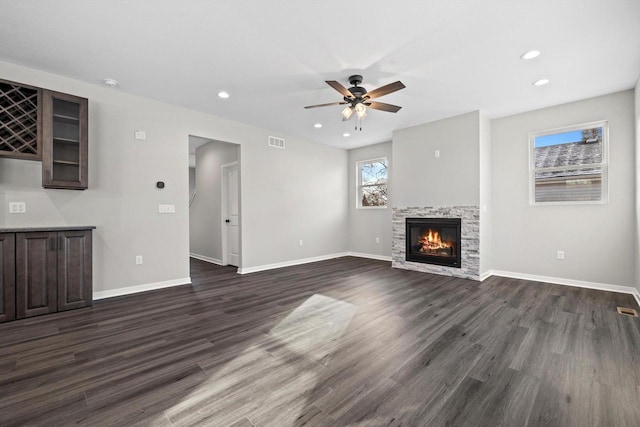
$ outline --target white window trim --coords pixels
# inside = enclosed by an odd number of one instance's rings
[[[377,158],[370,159],[364,160],[358,160],[355,165],[356,171],[356,209],[372,210],[379,209],[387,209],[389,204],[388,196],[387,199],[387,204],[384,206],[361,206],[361,195],[360,188],[366,186],[361,186],[361,163],[369,163],[379,161],[384,161],[387,166],[387,196],[388,194],[389,185],[390,165],[387,157],[379,157]],[[372,184],[367,186],[373,186]]]
[[[534,206],[580,205],[596,205],[607,204],[609,199],[609,182],[608,177],[609,155],[609,127],[607,119],[590,122],[541,131],[529,132],[529,205]],[[603,142],[602,163],[594,164],[602,168],[602,196],[601,200],[595,201],[572,201],[550,202],[535,202],[535,138],[548,135],[585,129],[586,128],[594,128],[597,127],[603,127],[603,134],[602,138]],[[579,168],[586,168],[593,167],[593,164],[571,166],[552,168],[544,168],[548,170],[554,169],[561,170]]]

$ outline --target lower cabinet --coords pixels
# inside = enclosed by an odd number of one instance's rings
[[[0,251],[2,258],[2,270],[3,308],[0,317],[0,322],[30,317],[78,308],[92,306],[92,230],[88,230],[36,231],[10,233],[0,233]]]
[[[33,232],[31,233],[16,233],[16,315],[17,319],[57,312],[57,263],[56,232]]]
[[[0,234],[0,322],[3,322],[15,319],[15,235],[12,233]]]
[[[92,238],[91,231],[67,231],[58,233],[57,270],[57,311],[62,311],[92,306]]]

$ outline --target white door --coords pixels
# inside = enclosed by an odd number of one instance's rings
[[[223,224],[225,239],[223,237],[223,245],[227,248],[223,248],[223,263],[235,266],[240,266],[240,241],[239,218],[239,182],[238,165],[236,163],[223,166],[223,199],[224,203],[223,210]]]

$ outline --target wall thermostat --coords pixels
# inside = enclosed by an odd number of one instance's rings
[[[159,181],[156,183],[156,187],[159,189],[163,189],[165,187],[165,183],[161,181]]]

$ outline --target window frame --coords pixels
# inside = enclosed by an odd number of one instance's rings
[[[529,205],[534,206],[580,205],[608,204],[609,199],[609,182],[608,178],[609,162],[609,125],[607,120],[600,120],[595,121],[540,131],[529,132]],[[546,168],[535,168],[535,138],[538,137],[586,129],[598,128],[602,127],[602,159],[601,163],[595,163],[580,165],[574,165]],[[565,201],[537,202],[535,199],[536,184],[535,177],[536,172],[543,171],[572,170],[577,169],[588,168],[591,167],[600,167],[602,171],[601,184],[601,196],[600,200],[588,201]]]
[[[356,209],[387,209],[389,205],[388,195],[389,183],[389,170],[390,166],[387,156],[363,160],[356,161]],[[383,160],[386,165],[387,171],[386,183],[387,191],[387,198],[385,206],[362,206],[362,187],[369,187],[380,186],[380,184],[374,184],[362,185],[362,169],[361,165],[368,163],[378,162]]]

